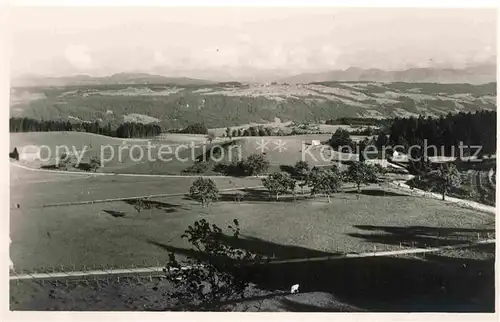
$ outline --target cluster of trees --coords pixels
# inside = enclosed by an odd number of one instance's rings
[[[391,119],[364,118],[356,117],[340,117],[342,118],[338,118],[330,119],[325,121],[325,124],[332,125],[341,125],[362,126],[384,126],[391,123]]]
[[[238,161],[234,161],[230,163],[224,162],[218,162],[214,164],[209,161],[201,159],[195,162],[194,164],[183,170],[184,173],[199,174],[205,173],[211,169],[215,172],[225,175],[234,176],[249,176],[260,175],[266,172],[269,167],[270,163],[265,154],[256,153],[249,156],[245,159]]]
[[[240,128],[231,130],[230,127],[226,128],[226,136],[229,137],[256,136],[269,136],[278,135],[276,131],[275,133],[272,128],[261,126],[250,126],[250,127],[246,129]]]
[[[351,139],[350,134],[346,129],[338,128],[332,135],[332,136],[328,142],[328,143],[332,148],[337,149],[340,147],[348,147],[355,148],[355,144],[353,140]]]
[[[362,128],[355,130],[351,131],[350,134],[353,135],[371,136],[375,135],[381,131],[376,129],[377,128],[369,127],[365,127],[367,128]]]
[[[120,138],[124,138],[147,137],[152,137],[160,135],[162,133],[162,129],[160,125],[156,124],[131,123],[127,122],[120,125],[116,130],[116,136]]]
[[[90,171],[97,172],[97,169],[101,167],[101,159],[97,156],[91,156],[88,163],[78,163],[76,159],[73,155],[63,154],[56,159],[56,164],[52,167],[62,171],[68,170],[69,166],[76,168],[86,171]]]
[[[361,185],[377,182],[377,176],[381,173],[378,167],[361,162],[355,162],[350,165],[347,171],[342,172],[335,166],[325,169],[320,169],[315,167],[311,169],[308,163],[304,161],[298,161],[293,168],[293,176],[287,172],[275,172],[262,179],[263,185],[278,201],[279,196],[290,192],[295,195],[295,190],[297,185],[297,181],[302,181],[298,184],[302,189],[302,193],[305,186],[310,187],[311,195],[316,195],[321,194],[327,196],[329,203],[331,195],[340,191],[344,182],[352,182],[356,185],[358,194],[361,192]],[[219,192],[214,181],[208,178],[200,177],[194,182],[189,191],[189,195],[192,199],[199,200],[204,207],[217,200],[219,196]],[[268,167],[267,161],[262,156],[257,154],[249,157],[249,163],[253,165],[253,172]]]
[[[180,132],[178,133],[193,134],[208,134],[208,129],[206,125],[202,122],[198,122],[200,123],[194,123],[189,125],[183,129],[177,132]]]
[[[124,138],[145,137],[149,137],[156,136],[162,133],[162,127],[158,124],[148,124],[129,122],[120,124],[116,129],[113,129],[110,123],[103,125],[96,121],[94,122],[80,122],[76,123],[68,121],[41,120],[13,117],[9,119],[10,133],[25,132],[41,132],[64,131],[71,131],[93,133],[107,136]]]
[[[266,155],[258,153],[248,156],[247,158],[240,161],[234,161],[230,163],[225,163],[221,162],[216,164],[213,169],[214,171],[225,175],[236,176],[245,176],[260,175],[266,172],[270,165],[270,163]]]
[[[496,111],[479,111],[475,113],[466,113],[450,114],[436,118],[426,117],[395,118],[389,129],[389,144],[407,146],[418,145],[423,146],[425,140],[427,140],[427,146],[434,145],[438,148],[438,153],[441,153],[441,147],[443,147],[443,152],[449,156],[456,156],[461,142],[465,145],[478,145],[482,146],[481,154],[486,155],[496,153]],[[434,155],[433,149],[428,149],[429,157]]]
[[[164,270],[167,280],[172,283],[172,289],[168,291],[169,295],[177,300],[176,307],[199,310],[219,310],[225,301],[244,298],[250,285],[251,275],[253,271],[246,271],[242,274],[244,266],[265,265],[269,264],[269,259],[260,254],[235,247],[238,243],[229,241],[237,241],[241,234],[239,222],[235,218],[227,228],[232,234],[225,235],[222,229],[202,218],[188,227],[182,236],[192,247],[194,252],[204,256],[188,256],[186,265],[190,269],[183,269],[173,253],[169,253],[169,259]],[[361,162],[352,163],[346,172],[342,172],[336,167],[324,170],[316,168],[311,169],[305,161],[298,161],[294,168],[294,172],[302,175],[306,185],[311,186],[311,195],[322,194],[327,195],[329,203],[331,195],[340,191],[344,181],[354,182],[357,186],[359,192],[361,185],[376,181],[377,168]],[[276,172],[263,179],[263,184],[278,201],[279,195],[295,191],[296,181],[286,172]],[[214,180],[199,177],[193,184],[189,192],[191,197],[200,201],[204,207],[218,199],[219,193]],[[452,165],[443,165],[436,174],[443,189],[443,200],[446,191],[457,184],[457,169]]]

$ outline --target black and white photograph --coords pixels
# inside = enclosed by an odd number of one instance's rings
[[[5,106],[9,116],[8,164],[3,177],[8,180],[8,235],[2,236],[9,254],[8,311],[216,312],[495,313],[495,289],[497,106],[497,8],[297,6],[9,6],[6,11],[8,69]]]

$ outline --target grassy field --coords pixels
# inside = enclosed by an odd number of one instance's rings
[[[191,166],[198,157],[215,145],[224,144],[231,141],[218,138],[209,145],[204,135],[165,134],[151,140],[129,139],[120,139],[85,133],[71,132],[47,132],[45,133],[17,133],[11,134],[11,150],[16,146],[21,154],[23,147],[29,145],[45,145],[50,148],[52,159],[47,161],[31,160],[21,160],[28,165],[35,168],[54,166],[56,159],[56,146],[68,146],[71,150],[75,149],[79,153],[83,153],[82,164],[88,163],[91,156],[100,156],[104,165],[97,172],[114,173],[176,175],[182,174],[185,169]],[[243,137],[232,140],[233,146],[224,150],[223,160],[227,162],[238,161],[256,153],[265,153],[273,167],[269,171],[278,171],[280,165],[293,165],[303,158],[312,165],[329,165],[333,159],[352,160],[356,156],[343,153],[337,153],[327,146],[310,147],[311,140],[318,140],[324,142],[331,138],[330,134],[312,134],[281,137]],[[48,150],[44,147],[41,154],[41,158],[46,158]],[[71,171],[79,170],[69,167]],[[210,171],[206,174],[216,174]],[[61,150],[60,155],[65,151]]]
[[[10,165],[10,236],[12,240],[10,256],[18,273],[105,268],[125,268],[163,265],[172,251],[182,260],[187,255],[196,255],[181,237],[184,230],[195,221],[203,218],[224,228],[234,219],[239,219],[243,237],[232,246],[262,254],[273,259],[286,261],[256,272],[250,300],[230,305],[227,309],[240,311],[248,308],[273,311],[430,311],[469,312],[493,310],[494,248],[485,246],[472,250],[457,250],[425,255],[312,261],[286,263],[292,259],[318,259],[329,255],[460,244],[478,239],[495,238],[495,217],[487,213],[461,208],[451,203],[411,196],[384,186],[373,185],[365,188],[359,197],[347,186],[328,203],[324,198],[284,198],[276,203],[263,188],[250,188],[262,185],[260,178],[214,178],[220,189],[245,187],[243,203],[234,202],[234,192],[223,192],[219,201],[206,208],[184,196],[195,178],[172,178],[80,175],[64,173],[33,172]],[[170,287],[161,280],[138,279],[120,280],[105,278],[98,282],[93,281],[45,282],[11,282],[10,309],[29,310],[160,310],[169,308],[170,302],[161,294]],[[131,200],[52,207],[42,207],[48,204],[115,198],[128,198],[151,194],[177,194],[151,200],[152,209],[137,212]],[[293,163],[294,148],[303,137],[288,142],[290,151],[269,152],[271,158],[288,165]],[[297,296],[276,295],[285,292],[295,283],[300,283],[303,294]],[[245,138],[242,142],[244,152],[249,153],[256,148],[256,138]]]
[[[10,189],[11,209],[18,202],[23,208],[40,207],[46,204],[126,197],[142,196],[155,194],[186,193],[192,182],[197,178],[170,178],[110,176],[75,175],[64,173],[35,172],[22,169],[10,165]],[[261,180],[257,178],[239,178],[221,177],[214,179],[218,187],[222,189],[241,187],[253,187],[261,185]]]
[[[66,176],[32,172],[17,169],[17,179],[11,173],[11,205],[19,203],[22,207],[11,210],[11,257],[18,269],[28,270],[59,265],[67,266],[104,265],[115,267],[153,265],[166,259],[168,251],[182,251],[187,246],[180,237],[183,231],[196,220],[204,218],[224,227],[234,218],[240,219],[243,232],[248,238],[248,246],[269,256],[284,259],[344,252],[355,252],[398,248],[410,246],[414,243],[424,246],[430,235],[433,243],[457,242],[493,233],[494,219],[491,215],[464,209],[440,201],[408,196],[374,186],[367,189],[359,200],[353,192],[347,191],[333,198],[330,204],[323,199],[274,202],[269,200],[266,192],[260,189],[247,189],[243,204],[236,203],[231,193],[224,193],[218,202],[205,209],[195,201],[187,200],[182,196],[155,199],[151,212],[146,210],[138,214],[130,203],[126,201],[57,207],[41,207],[43,204],[113,198],[163,193],[187,193],[193,178],[153,178],[99,177],[70,179]],[[215,179],[219,188],[254,187],[262,184],[258,178]],[[450,237],[451,241],[440,241],[442,237]]]
[[[266,269],[267,279],[256,279],[246,298],[226,305],[225,310],[231,311],[272,312],[280,311],[299,312],[352,312],[367,311],[390,312],[494,312],[494,245],[485,245],[456,251],[443,251],[422,256],[382,257],[313,262],[304,264],[272,265]],[[172,310],[172,301],[162,294],[171,287],[165,280],[145,277],[139,278],[103,278],[99,280],[46,282],[24,281],[10,283],[10,309],[15,310],[113,310]],[[293,295],[286,294],[291,284],[300,283],[301,293]]]

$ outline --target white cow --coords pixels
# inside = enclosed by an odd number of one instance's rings
[[[299,284],[294,284],[296,285],[292,285],[291,290],[291,292],[292,294],[300,292],[299,291]]]

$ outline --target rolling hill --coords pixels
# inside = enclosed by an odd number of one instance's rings
[[[50,87],[84,85],[90,86],[97,85],[106,85],[129,84],[133,85],[138,84],[164,84],[187,85],[197,85],[212,84],[213,82],[206,80],[196,79],[184,77],[168,77],[145,73],[120,73],[109,76],[99,77],[95,77],[88,75],[79,75],[60,77],[48,77],[33,75],[27,75],[12,79],[11,82],[13,87],[39,87],[37,86]]]
[[[343,70],[335,70],[327,72],[317,73],[306,73],[280,79],[280,82],[305,84],[315,82],[338,81],[357,81],[391,82],[428,83],[459,83],[482,84],[496,81],[496,66],[491,64],[489,65],[481,65],[469,67],[463,69],[441,68],[412,68],[404,70],[394,71],[387,71],[375,68],[365,69],[353,67]]]
[[[233,82],[202,85],[123,84],[87,85],[52,87],[15,87],[11,89],[11,101],[10,110],[11,116],[17,116],[48,120],[59,119],[71,121],[96,121],[118,124],[131,119],[159,122],[164,128],[179,128],[195,122],[204,122],[207,126],[212,128],[273,121],[278,118],[282,121],[316,122],[337,117],[373,117],[377,118],[414,116],[418,115],[437,116],[442,114],[483,110],[496,110],[496,83],[477,85],[466,84],[353,82],[322,82],[303,85],[299,84],[244,84]]]

